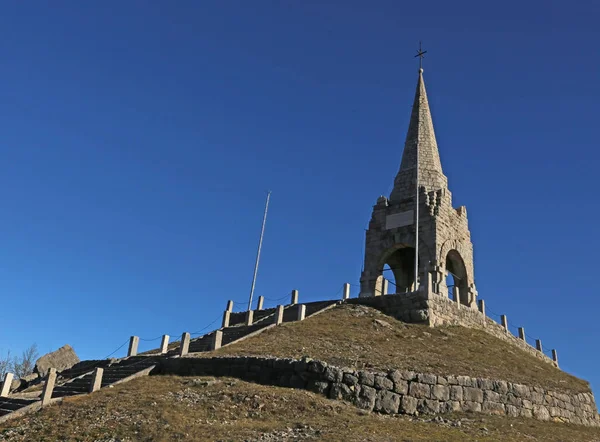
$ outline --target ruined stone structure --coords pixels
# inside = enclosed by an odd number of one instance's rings
[[[422,69],[420,69],[412,111],[401,163],[390,197],[380,196],[373,210],[366,236],[364,267],[361,277],[361,288],[360,297],[371,297],[387,293],[383,270],[386,264],[390,267],[396,282],[396,293],[412,292],[418,289],[446,297],[450,295],[446,280],[448,274],[453,275],[454,285],[451,294],[458,303],[475,309],[477,293],[474,282],[473,251],[465,207],[453,208],[451,192],[448,187],[447,178],[443,173],[424,82]],[[417,193],[417,180],[418,184],[419,251],[418,264],[418,280],[415,285],[415,229]]]

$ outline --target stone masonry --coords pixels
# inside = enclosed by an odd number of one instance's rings
[[[502,380],[494,380],[461,376],[440,376],[435,374],[396,370],[381,372],[336,367],[323,362],[306,358],[300,360],[262,357],[239,357],[231,356],[218,358],[172,358],[160,360],[160,373],[184,376],[202,375],[235,377],[268,385],[306,389],[325,395],[332,399],[349,401],[361,409],[389,414],[399,413],[413,415],[421,413],[434,414],[462,411],[525,417],[594,426],[600,426],[600,421],[592,392],[573,393],[550,391],[537,387],[513,383]]]
[[[414,279],[415,216],[418,169],[419,200],[419,283],[423,284],[431,276],[433,291],[447,297],[446,275],[449,271],[454,277],[454,294],[463,305],[475,308],[477,292],[474,284],[473,251],[465,207],[453,208],[451,193],[448,188],[447,179],[443,173],[421,68],[419,75],[410,121],[400,168],[394,182],[394,187],[389,198],[381,196],[374,207],[366,236],[364,267],[361,277],[361,298],[382,295],[384,265],[388,265],[393,272],[396,283],[396,293],[414,292],[416,287]]]

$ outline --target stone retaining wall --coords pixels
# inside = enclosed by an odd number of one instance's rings
[[[457,303],[447,297],[433,293],[428,294],[422,291],[403,294],[348,299],[345,303],[365,305],[374,308],[385,314],[407,323],[416,323],[425,324],[433,327],[444,325],[455,325],[482,330],[498,338],[517,346],[532,355],[546,362],[557,365],[553,360],[527,343],[508,332],[499,324],[475,309]]]
[[[354,298],[344,301],[349,304],[369,306],[378,310],[401,321],[409,323],[418,323],[430,325],[430,317],[429,306],[427,298],[423,292],[412,292],[404,294],[387,295],[372,297]]]
[[[386,372],[377,372],[335,367],[322,362],[306,358],[301,360],[257,357],[221,357],[217,358],[166,358],[160,361],[159,371],[163,374],[174,374],[182,376],[200,375],[229,376],[269,385],[306,389],[325,395],[332,399],[349,401],[360,408],[390,414],[446,413],[458,411],[490,413],[515,417],[520,416],[594,426],[600,426],[600,421],[592,393],[567,394],[500,380],[493,380],[460,376],[439,376],[431,374],[397,370]]]

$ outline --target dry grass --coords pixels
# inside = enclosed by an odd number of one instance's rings
[[[428,418],[419,420],[403,416],[385,416],[362,411],[350,405],[333,401],[306,391],[256,385],[232,379],[188,378],[157,376],[148,378],[142,378],[80,398],[72,398],[34,414],[0,425],[0,441],[14,442],[75,441],[83,442],[90,441],[249,441],[253,440],[274,441],[309,440],[332,441],[495,441],[600,441],[600,430],[579,426],[540,421],[476,415],[454,415],[441,424]]]
[[[400,322],[374,309],[362,306],[343,305],[300,322],[287,323],[268,330],[259,335],[210,353],[197,354],[199,358],[220,355],[266,355],[298,358],[306,355],[338,366],[385,369],[395,368],[446,375],[464,375],[512,381],[559,391],[588,392],[590,388],[587,382],[566,373],[514,346],[482,331],[455,326],[434,328]]]

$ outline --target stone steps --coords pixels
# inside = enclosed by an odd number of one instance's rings
[[[106,387],[136,374],[153,366],[157,363],[154,358],[142,357],[134,357],[123,360],[114,365],[104,368],[101,387]],[[90,385],[93,379],[93,373],[89,373],[85,375],[65,384],[55,387],[53,393],[52,397],[62,397],[89,393]]]
[[[261,310],[254,310],[253,317],[253,322],[256,323],[264,320],[274,315],[276,308],[269,308]],[[236,312],[231,314],[229,323],[231,327],[236,326],[245,325],[246,316],[246,312]]]
[[[269,326],[273,324],[276,312],[276,308],[254,311],[254,322],[251,326],[242,325],[241,314],[237,314],[236,324],[230,326],[222,329],[222,345],[228,345],[246,336]],[[197,353],[210,351],[213,338],[215,332],[214,331],[197,338],[190,340],[189,353]],[[328,301],[318,301],[304,304],[306,307],[305,317],[311,316],[321,310],[337,303],[339,301],[333,300]],[[289,305],[284,307],[283,322],[292,322],[297,320],[298,316],[299,304]],[[174,356],[179,354],[179,348],[175,348],[166,353],[167,356]]]
[[[20,409],[30,405],[38,400],[33,399],[31,400],[25,399],[18,399],[14,398],[2,397],[0,400],[0,416],[4,416]]]

